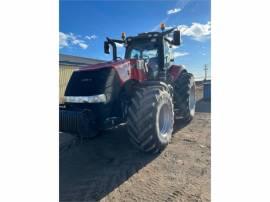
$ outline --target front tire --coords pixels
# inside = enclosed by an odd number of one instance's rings
[[[130,140],[136,147],[142,151],[147,152],[156,153],[164,149],[168,144],[170,142],[173,129],[174,121],[173,102],[170,93],[166,91],[164,87],[145,87],[137,90],[134,96],[131,101],[128,111],[127,118],[127,127],[129,135]]]

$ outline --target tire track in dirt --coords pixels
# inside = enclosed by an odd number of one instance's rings
[[[198,113],[193,121],[187,126],[181,126],[181,129],[175,131],[171,144],[159,155],[150,155],[139,152],[129,143],[125,128],[120,128],[103,134],[99,137],[92,140],[74,144],[60,154],[60,201],[120,201],[210,201],[210,114],[204,113]]]

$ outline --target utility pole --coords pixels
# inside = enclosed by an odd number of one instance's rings
[[[205,75],[205,79],[204,79],[206,82],[207,78],[207,71],[208,69],[206,63],[204,66]]]

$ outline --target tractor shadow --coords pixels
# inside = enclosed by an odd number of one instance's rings
[[[118,127],[120,128],[107,131],[95,138],[90,140],[83,140],[83,141],[76,139],[76,143],[64,151],[60,152],[59,169],[60,201],[98,201],[100,200],[114,190],[145,166],[157,157],[160,154],[152,155],[143,153],[134,148],[132,144],[129,142],[125,127]]]
[[[59,179],[60,201],[99,201],[126,181],[132,176],[160,155],[158,154],[154,155],[150,154],[146,154],[139,151],[130,143],[125,126],[118,127],[119,128],[103,132],[100,136],[90,140],[83,140],[77,139],[67,134],[59,134],[64,140],[60,141]],[[210,112],[211,106],[210,108],[211,102],[207,102],[203,100],[198,100],[196,108],[196,112]],[[189,124],[190,123],[182,123],[181,120],[175,121],[174,134]],[[65,148],[64,150],[60,148]]]
[[[196,101],[196,105],[195,112],[203,113],[211,113],[211,100],[200,99]],[[173,134],[178,132],[180,130],[184,128],[191,123],[189,122],[184,122],[180,119],[177,119],[176,121],[175,119]],[[195,114],[196,117],[196,113]]]

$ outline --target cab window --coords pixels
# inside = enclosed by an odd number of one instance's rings
[[[173,59],[172,54],[172,52],[169,44],[167,43],[169,42],[165,42],[164,45],[164,59],[165,67],[169,67],[171,64],[171,59]]]

